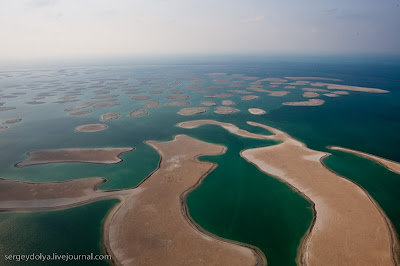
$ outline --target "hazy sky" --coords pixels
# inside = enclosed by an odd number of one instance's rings
[[[106,57],[132,55],[191,53],[351,53],[400,53],[400,0],[271,0],[88,0],[0,0],[0,59],[12,60],[69,57]]]

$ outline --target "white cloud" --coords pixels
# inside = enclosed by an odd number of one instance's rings
[[[248,23],[259,22],[263,20],[264,20],[264,16],[255,16],[257,17],[248,18],[241,20],[241,23]]]

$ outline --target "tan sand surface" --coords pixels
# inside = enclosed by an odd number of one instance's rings
[[[396,234],[390,222],[378,205],[363,189],[354,183],[334,173],[325,167],[321,160],[330,154],[309,149],[302,143],[292,138],[288,134],[268,126],[253,122],[247,122],[251,125],[265,128],[274,134],[267,138],[283,142],[277,145],[245,150],[241,152],[241,156],[264,172],[279,179],[288,184],[313,203],[314,217],[313,224],[302,242],[298,259],[300,265],[325,265],[329,266],[346,265],[395,265],[395,259],[394,250],[397,245]],[[236,134],[242,130],[238,129],[230,130],[231,124],[226,128],[224,123],[206,120],[188,121],[178,125],[187,128],[192,128],[204,124],[217,124]],[[237,134],[242,136],[247,134]]]
[[[311,99],[307,101],[293,102],[286,102],[282,103],[283,105],[292,106],[319,106],[325,103],[325,101],[321,99]]]
[[[74,113],[69,113],[68,116],[80,116],[88,114],[92,112],[92,110],[82,110],[84,111],[72,112]]]
[[[62,182],[31,183],[0,179],[0,211],[37,211],[49,209],[61,209],[68,208],[88,203],[93,201],[119,197],[129,193],[129,191],[118,191],[112,192],[98,191],[97,187],[105,182],[105,179],[98,177],[94,177]]]
[[[164,98],[166,99],[170,99],[181,100],[185,100],[190,99],[190,97],[186,95],[176,95],[172,96],[168,96]]]
[[[120,114],[118,113],[108,113],[101,115],[101,119],[99,120],[103,121],[114,120],[119,118],[120,116]]]
[[[136,110],[135,110],[131,112],[126,116],[129,117],[135,117],[148,115],[149,111],[148,113],[148,110],[144,109],[138,109]]]
[[[141,192],[130,197],[111,213],[106,222],[105,239],[106,249],[113,257],[116,264],[129,265],[254,265],[258,262],[265,263],[262,256],[258,255],[255,250],[220,239],[205,232],[190,219],[185,202],[186,195],[196,188],[206,175],[215,168],[215,164],[208,162],[198,161],[197,157],[203,155],[216,155],[224,153],[224,146],[203,142],[184,135],[178,135],[171,141],[166,142],[148,141],[147,143],[156,149],[162,157],[159,169],[140,185]]]
[[[15,166],[20,168],[28,166],[41,164],[60,163],[90,163],[109,164],[113,164],[118,163],[122,161],[119,157],[124,153],[132,150],[135,148],[129,147],[127,148],[70,148],[62,149],[40,150],[32,151],[27,153],[28,158],[23,161],[16,164]]]
[[[95,132],[104,130],[108,128],[108,126],[103,124],[89,124],[85,125],[77,126],[75,130],[79,132]]]
[[[204,97],[211,98],[228,98],[233,96],[233,94],[231,93],[218,93],[220,94],[208,95]]]
[[[347,91],[332,91],[333,94],[344,95],[349,95],[349,92]]]
[[[251,92],[244,90],[230,90],[230,92],[234,93],[243,94],[247,94],[251,93]]]
[[[329,83],[315,82],[316,83],[311,83],[312,86],[315,86],[320,87],[325,86],[329,89],[334,90],[356,91],[359,92],[378,93],[388,93],[389,91],[381,89],[355,86],[344,85],[334,84]]]
[[[288,91],[269,91],[269,94],[267,95],[272,96],[278,97],[285,96],[291,92]]]
[[[266,111],[262,109],[256,108],[249,108],[248,111],[252,114],[257,115],[261,115],[266,114]]]
[[[231,100],[223,100],[222,103],[222,105],[228,106],[233,105],[235,105],[235,102]]]
[[[286,79],[295,80],[316,80],[333,81],[342,81],[342,80],[334,78],[315,77],[285,77]]]
[[[9,119],[2,122],[2,124],[7,124],[5,125],[9,124],[13,124],[18,123],[22,121],[22,119],[18,119],[20,118],[16,119]]]
[[[320,94],[316,92],[307,91],[303,93],[303,97],[308,98],[312,98],[320,96]]]
[[[179,111],[178,114],[183,115],[185,116],[198,114],[207,112],[210,109],[207,107],[191,107],[187,108],[184,108]]]
[[[334,146],[330,146],[329,148],[333,150],[338,150],[344,152],[350,153],[369,159],[374,161],[380,164],[389,169],[389,170],[398,174],[400,174],[400,163],[390,160],[380,157],[366,153],[350,149]]]
[[[217,106],[219,107],[215,107],[214,112],[214,113],[221,114],[230,114],[235,113],[241,111],[238,109],[233,107],[225,106]]]
[[[252,100],[257,99],[260,97],[256,95],[244,95],[246,96],[241,96],[241,100],[248,101]]]
[[[304,88],[301,90],[305,91],[314,92],[330,92],[330,91],[325,89],[311,88]]]
[[[297,87],[293,86],[284,86],[284,88],[289,89],[294,89]]]
[[[131,99],[138,101],[147,100],[151,98],[148,96],[132,96]]]
[[[166,106],[173,107],[188,106],[190,105],[190,102],[182,102],[176,101],[178,102],[169,102],[165,104]]]
[[[217,103],[213,101],[203,101],[199,103],[201,104],[199,105],[208,106],[215,106]]]
[[[334,98],[335,97],[340,97],[340,95],[331,93],[325,93],[327,94],[322,94],[325,96]]]
[[[160,102],[158,101],[153,101],[149,102],[146,102],[145,104],[147,108],[158,108],[160,104]]]

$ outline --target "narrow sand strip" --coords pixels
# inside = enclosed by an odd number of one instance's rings
[[[264,128],[275,134],[266,138],[284,141],[277,145],[245,150],[241,152],[241,156],[264,172],[279,179],[288,184],[314,204],[313,208],[315,217],[312,225],[302,242],[299,252],[298,263],[304,265],[395,265],[395,250],[398,245],[396,234],[389,220],[377,204],[362,188],[350,181],[337,175],[325,167],[321,160],[330,154],[309,149],[302,143],[292,138],[287,134],[274,128],[253,122],[247,124]],[[248,133],[244,134],[235,126],[215,121],[200,120],[202,121],[187,121],[178,125],[185,128],[192,128],[205,124],[214,124],[219,125],[231,132],[245,137]],[[256,133],[251,136],[256,137]]]
[[[225,148],[219,145],[208,143],[183,135],[178,135],[171,141],[164,142],[152,141],[146,142],[159,152],[162,158],[159,169],[140,185],[143,192],[130,197],[110,214],[106,222],[105,239],[106,249],[113,257],[115,264],[120,265],[254,265],[258,263],[265,263],[265,260],[252,249],[231,243],[205,233],[202,229],[195,225],[189,216],[185,202],[186,195],[196,188],[204,177],[215,168],[214,163],[198,161],[196,157],[204,155],[216,155],[224,153]]]
[[[333,150],[338,150],[344,152],[350,153],[369,159],[374,161],[389,169],[389,170],[398,174],[400,174],[400,163],[383,158],[377,156],[362,152],[346,148],[345,148],[334,146],[327,147]]]

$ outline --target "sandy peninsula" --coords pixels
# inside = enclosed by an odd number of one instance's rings
[[[261,115],[266,114],[266,111],[262,109],[256,108],[250,108],[248,109],[249,113],[250,113],[254,115]]]
[[[146,102],[145,104],[147,108],[158,108],[160,104],[160,102],[158,101],[153,101],[149,102]]]
[[[29,157],[21,162],[15,164],[15,168],[16,167],[20,168],[28,166],[41,164],[62,163],[88,163],[109,164],[113,164],[121,162],[120,156],[124,153],[128,152],[133,150],[135,148],[129,147],[126,148],[72,148],[62,149],[44,150],[40,150],[32,151],[25,154]]]
[[[327,147],[333,150],[337,150],[357,155],[374,161],[380,164],[388,169],[393,172],[400,174],[400,163],[390,160],[380,157],[370,154],[350,149],[334,146]]]
[[[217,103],[213,101],[204,101],[200,102],[200,105],[207,106],[213,106],[217,105]]]
[[[324,104],[325,102],[324,100],[320,99],[309,99],[308,101],[290,102],[286,102],[282,103],[283,105],[292,106],[319,106]]]
[[[79,132],[95,132],[104,130],[108,128],[108,126],[104,124],[89,124],[85,125],[77,126],[75,130]]]
[[[178,114],[183,115],[185,116],[198,114],[207,112],[209,109],[209,107],[190,107],[188,108],[184,108],[179,111]]]
[[[214,113],[221,114],[230,114],[235,113],[241,111],[238,109],[233,107],[225,106],[217,106],[219,107],[215,107],[214,112]]]
[[[138,109],[136,110],[135,110],[131,112],[126,116],[129,117],[135,117],[148,115],[149,111],[148,113],[148,110],[144,109]]]
[[[265,264],[265,260],[258,250],[249,248],[243,245],[239,245],[232,242],[220,239],[207,233],[194,223],[190,217],[185,203],[187,194],[197,187],[204,177],[216,167],[211,162],[198,161],[197,157],[204,155],[216,155],[224,153],[225,148],[219,145],[203,142],[184,135],[178,135],[171,141],[164,142],[152,141],[146,142],[159,152],[162,158],[158,170],[142,183],[139,188],[145,193],[141,192],[128,198],[107,217],[105,228],[105,242],[107,252],[112,255],[116,265],[248,265]]]
[[[182,102],[176,101],[178,102],[169,102],[165,104],[165,106],[174,107],[189,106],[190,104],[190,102]]]
[[[260,139],[269,139],[282,142],[277,145],[245,150],[241,152],[241,156],[264,172],[279,179],[292,187],[313,203],[314,221],[302,242],[299,250],[298,263],[302,265],[395,265],[395,259],[394,248],[397,244],[397,238],[389,220],[374,200],[359,186],[327,169],[321,161],[330,154],[309,149],[302,143],[292,138],[288,134],[268,126],[248,121],[249,125],[265,128],[275,135],[266,136],[259,134],[252,134],[252,138],[258,135]],[[220,125],[231,132],[243,136],[243,132],[235,126],[231,124],[213,121],[209,124]],[[178,125],[187,128],[192,128],[200,125],[207,124],[207,120],[185,122]]]
[[[248,101],[252,100],[257,99],[260,97],[256,95],[243,95],[245,96],[241,96],[241,100]]]
[[[104,122],[104,121],[115,120],[119,118],[120,116],[120,114],[118,113],[108,113],[101,115],[101,116],[100,120]]]

